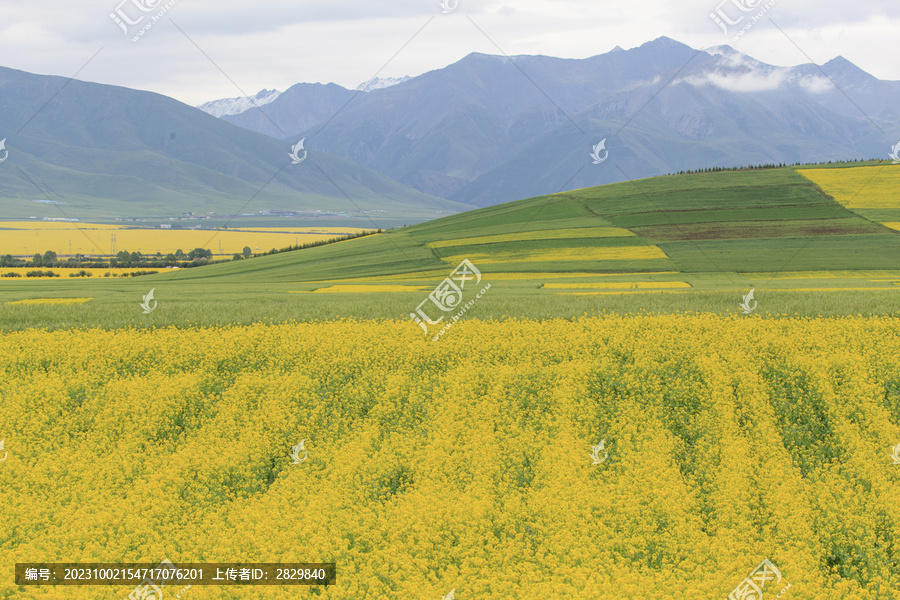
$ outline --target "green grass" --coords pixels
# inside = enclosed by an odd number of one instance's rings
[[[801,219],[809,220],[845,218],[848,211],[844,207],[836,205],[786,206],[771,207],[767,206],[737,209],[723,208],[711,208],[680,211],[662,211],[625,215],[615,218],[620,227],[635,228],[668,225],[741,221],[789,221]]]
[[[438,285],[456,266],[441,257],[541,249],[658,245],[669,259],[639,260],[494,263],[484,259],[478,265],[492,289],[465,318],[571,317],[600,312],[735,312],[743,294],[754,287],[761,307],[755,315],[806,315],[891,314],[900,304],[900,288],[888,281],[870,282],[866,271],[900,269],[900,234],[838,205],[792,168],[767,170],[669,176],[586,189],[498,205],[378,235],[290,253],[124,280],[0,281],[0,328],[93,326],[112,327],[242,323],[351,317],[406,319],[428,293],[296,294],[290,292],[317,290],[338,281],[364,278],[366,283],[402,283]],[[565,275],[584,272],[609,281],[687,281],[694,287],[687,293],[575,296],[540,287],[546,283],[578,281]],[[523,232],[620,226],[638,234],[630,238],[580,237],[511,241],[440,248],[428,247],[434,242]],[[860,270],[860,276],[779,281],[765,272]],[[41,297],[93,297],[88,304],[56,306],[8,305],[7,301]],[[152,315],[143,315],[137,304],[152,287],[160,306]],[[779,291],[790,288],[826,288],[825,292]],[[520,273],[525,279],[507,279],[501,273]],[[648,275],[657,271],[680,271],[670,275]]]
[[[159,303],[153,313],[144,315],[139,305],[149,287],[98,293],[96,299],[86,304],[55,306],[2,306],[0,321],[3,330],[87,328],[105,329],[179,327],[323,320],[345,318],[410,320],[409,315],[427,295],[423,292],[354,294],[291,294],[283,285],[248,293],[247,288],[237,285],[217,285],[213,290],[201,285],[157,285],[155,295]],[[739,305],[751,282],[737,280],[744,286],[735,285],[723,277],[719,281],[706,284],[726,286],[725,290],[699,289],[681,293],[592,296],[563,295],[542,290],[533,283],[495,283],[480,301],[466,313],[465,319],[572,318],[584,315],[658,313],[711,313],[724,315],[739,313]],[[900,291],[896,290],[805,292],[756,290],[757,310],[746,318],[771,318],[783,316],[847,316],[877,314],[900,316]]]

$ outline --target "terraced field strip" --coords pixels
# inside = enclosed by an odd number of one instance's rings
[[[857,216],[810,220],[777,221],[779,220],[680,224],[651,226],[634,228],[635,233],[651,242],[658,243],[672,241],[732,239],[777,238],[835,235],[863,235],[872,234],[881,235],[885,233],[884,228],[877,224]]]
[[[548,283],[543,285],[542,288],[547,289],[602,289],[606,290],[625,289],[660,289],[673,288],[688,289],[692,288],[690,283],[677,281],[675,282],[584,282],[562,283]]]
[[[572,296],[600,296],[621,295],[644,294],[681,294],[688,293],[688,290],[617,290],[615,291],[578,292],[556,292],[555,295]]]
[[[752,272],[742,273],[743,276],[754,279],[779,280],[795,279],[799,280],[810,279],[866,279],[872,281],[879,279],[900,279],[900,271],[891,271],[879,270],[867,271],[845,270],[837,270],[833,271],[808,271],[786,272]]]
[[[630,229],[666,225],[682,225],[695,224],[758,221],[785,221],[830,219],[847,217],[851,214],[843,206],[821,203],[823,204],[804,204],[793,206],[766,206],[739,208],[725,208],[721,207],[695,208],[688,210],[664,210],[648,213],[628,213],[615,217],[616,225]]]
[[[291,291],[288,293],[390,293],[426,291],[430,289],[426,286],[388,285],[332,285],[332,286],[316,289],[312,291]]]
[[[737,294],[745,294],[747,289],[718,289],[714,290],[700,289],[680,289],[676,290],[656,289],[622,290],[615,290],[580,292],[555,292],[554,295],[575,296],[597,296],[630,295],[669,294],[682,294],[712,292],[725,292]],[[897,287],[888,288],[882,287],[808,287],[806,288],[773,288],[762,290],[766,293],[777,292],[839,292],[880,291],[897,291]],[[760,290],[756,290],[758,295]]]
[[[467,258],[476,264],[502,264],[536,262],[598,261],[637,260],[644,260],[667,259],[668,257],[663,250],[655,246],[635,246],[637,247],[577,248],[569,248],[541,249],[453,256],[442,259],[455,264]]]
[[[876,287],[840,287],[818,288],[775,288],[766,291],[791,292],[821,292],[825,291],[829,292],[846,291],[863,291],[884,290],[895,291],[897,288]]]
[[[638,271],[631,273],[558,272],[505,272],[483,271],[483,276],[493,281],[526,281],[530,280],[545,281],[549,279],[588,279],[617,277],[615,278],[630,277],[641,278],[649,276],[655,276],[682,275],[677,271]],[[410,274],[401,274],[381,277],[377,276],[347,279],[314,281],[309,284],[341,284],[394,282],[435,284],[448,275],[448,270],[421,272]]]
[[[499,243],[500,242],[545,240],[591,238],[605,238],[634,237],[635,233],[623,228],[613,227],[586,227],[573,229],[555,229],[540,231],[531,231],[516,233],[492,235],[436,241],[427,245],[433,248],[439,248],[459,246],[468,246]]]

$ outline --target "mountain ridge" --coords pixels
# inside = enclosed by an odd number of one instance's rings
[[[640,128],[628,138],[630,163],[611,169],[593,169],[590,163],[571,183],[581,188],[624,180],[621,169],[636,178],[707,167],[873,158],[891,144],[878,129],[900,136],[900,111],[892,100],[900,94],[900,82],[880,81],[841,56],[820,65],[775,66],[764,63],[725,45],[699,50],[664,36],[628,50],[619,49],[583,59],[522,55],[508,57],[474,52],[445,67],[428,72],[372,94],[356,97],[334,90],[330,107],[323,101],[297,119],[298,107],[308,104],[303,90],[275,101],[265,111],[289,139],[306,137],[309,145],[364,165],[424,192],[480,206],[559,191],[582,165],[562,166],[558,157],[576,157],[606,137],[628,128]],[[225,117],[229,122],[277,136],[272,123],[253,108],[241,114]],[[847,99],[844,90],[860,98]],[[512,183],[507,191],[500,182]],[[539,164],[530,157],[543,156]]]
[[[423,194],[374,171],[317,150],[310,150],[306,165],[291,165],[291,144],[226,122],[171,98],[156,93],[0,68],[0,139],[6,139],[7,158],[0,166],[0,197],[4,198],[4,218],[24,218],[40,212],[32,200],[65,202],[74,217],[107,220],[120,217],[149,217],[161,219],[186,212],[219,214],[224,220],[247,206],[256,210],[352,212],[370,222],[359,210],[384,209],[393,219],[424,220],[439,212],[466,210],[468,206]],[[41,208],[55,216],[62,205]]]
[[[205,103],[195,107],[213,116],[218,117],[229,115],[239,114],[253,107],[263,106],[272,102],[278,98],[282,92],[275,90],[263,89],[255,95],[251,97],[239,97],[216,100]]]

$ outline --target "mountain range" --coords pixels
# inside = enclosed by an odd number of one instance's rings
[[[255,107],[261,107],[276,100],[283,93],[277,90],[264,89],[253,96],[228,98],[207,102],[196,107],[216,117],[236,115]],[[360,84],[355,90],[366,92],[390,87],[409,80],[409,75],[401,78],[384,78],[376,77],[369,81]]]
[[[181,217],[186,212],[206,215],[221,222],[239,214],[285,212],[362,219],[360,226],[391,226],[434,218],[440,214],[464,211],[472,207],[425,194],[348,160],[312,149],[298,153],[309,159],[292,165],[292,144],[234,125],[160,94],[0,68],[0,140],[6,141],[0,165],[0,216],[9,218],[42,217],[92,219]],[[376,211],[381,220],[371,218]]]
[[[102,219],[137,217],[161,219],[192,212],[227,222],[233,215],[328,215],[388,227],[517,199],[686,170],[770,163],[795,163],[884,158],[900,137],[900,82],[878,80],[840,56],[822,65],[780,67],[763,63],[725,46],[700,51],[665,37],[628,50],[620,48],[587,59],[471,54],[454,64],[414,77],[371,80],[354,91],[335,84],[299,83],[282,92],[265,89],[252,98],[211,101],[199,109],[158,94],[0,68],[0,191],[0,217],[45,216]]]
[[[280,96],[282,92],[275,90],[263,89],[255,95],[251,97],[238,97],[211,101],[196,107],[213,116],[218,117],[239,114],[253,107],[261,107],[274,101]]]
[[[618,49],[586,59],[472,54],[452,65],[363,94],[332,84],[297,84],[266,106],[221,117],[231,123],[289,141],[305,138],[307,146],[351,160],[430,195],[481,206],[565,190],[686,170],[768,163],[816,162],[884,157],[900,135],[900,82],[878,80],[840,56],[822,65],[782,67],[762,63],[727,46],[698,50],[664,37],[629,50]],[[588,154],[603,140],[610,159],[597,166]]]

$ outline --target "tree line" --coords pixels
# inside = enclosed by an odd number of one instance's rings
[[[232,260],[240,260],[277,254],[285,252],[289,252],[311,248],[371,235],[378,233],[383,233],[383,229],[376,229],[378,230],[368,231],[331,238],[297,245],[293,245],[279,249],[274,248],[270,251],[256,254],[252,254],[251,247],[244,246],[242,253],[234,253]]]
[[[847,160],[822,162],[813,164],[800,162],[789,164],[783,162],[777,163],[770,163],[755,165],[724,167],[719,166],[715,167],[702,168],[694,170],[681,170],[674,173],[669,173],[669,175],[677,175],[715,173],[727,171],[748,171],[781,168],[791,166],[799,166],[808,165],[812,166],[819,165],[868,162],[874,160],[883,161],[876,159],[855,159]]]
[[[140,252],[129,252],[125,250],[118,252],[115,257],[93,257],[80,254],[64,259],[60,258],[56,252],[49,250],[43,253],[37,253],[29,260],[15,257],[10,254],[0,257],[0,267],[87,268],[147,268],[180,267],[184,268],[208,264],[212,258],[212,251],[208,249],[196,248],[186,254],[180,249],[164,256],[160,251],[153,255],[144,255]]]

